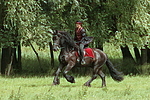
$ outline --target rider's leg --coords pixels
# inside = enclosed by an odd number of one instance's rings
[[[84,46],[85,45],[81,43],[80,46],[80,54],[81,64],[85,64],[84,55],[84,50],[83,52]]]

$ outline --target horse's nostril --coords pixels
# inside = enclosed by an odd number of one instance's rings
[[[53,51],[56,51],[55,47],[54,49],[53,47]]]
[[[53,51],[57,51],[58,49],[57,48],[53,48]]]
[[[53,51],[54,51],[57,49],[53,48],[52,47]]]

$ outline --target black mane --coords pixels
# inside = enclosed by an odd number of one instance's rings
[[[69,50],[72,49],[78,48],[77,47],[77,46],[74,41],[71,35],[69,34],[71,33],[64,32],[62,31],[58,32],[61,34],[61,41],[60,39],[61,43],[61,46],[64,47]]]

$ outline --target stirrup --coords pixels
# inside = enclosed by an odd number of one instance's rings
[[[82,60],[81,63],[81,65],[85,65],[86,64],[85,60]]]

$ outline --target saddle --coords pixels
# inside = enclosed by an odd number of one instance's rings
[[[93,50],[90,48],[84,48],[84,57],[89,57],[94,58],[95,56]],[[78,52],[76,52],[76,56],[79,56]]]

